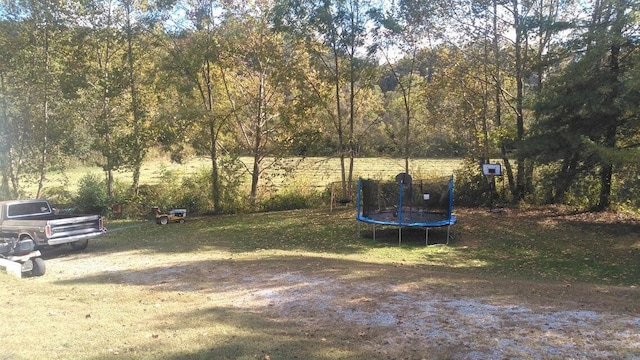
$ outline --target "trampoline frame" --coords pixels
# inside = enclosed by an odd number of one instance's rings
[[[448,205],[445,219],[436,221],[424,222],[414,221],[403,223],[403,216],[405,212],[405,208],[403,205],[403,188],[405,185],[402,179],[398,183],[399,189],[399,193],[397,211],[397,221],[387,221],[374,219],[363,215],[362,198],[362,178],[358,178],[356,217],[358,224],[358,234],[360,234],[360,222],[371,224],[373,227],[373,238],[375,242],[376,230],[376,225],[398,227],[398,243],[401,244],[402,240],[402,227],[425,228],[425,245],[428,245],[429,228],[447,226],[447,237],[446,244],[449,244],[451,226],[457,222],[457,218],[453,214],[453,185],[454,187],[453,175],[448,180]],[[388,212],[391,210],[385,210]],[[384,211],[378,212],[383,213]]]

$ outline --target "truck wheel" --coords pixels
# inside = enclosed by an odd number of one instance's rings
[[[38,257],[32,260],[33,264],[33,267],[31,271],[31,276],[42,276],[44,275],[46,271],[46,267],[45,262],[42,258]]]
[[[75,241],[70,243],[69,243],[72,249],[78,251],[86,249],[88,245],[88,239],[86,239],[84,240]]]
[[[159,224],[164,225],[166,225],[168,222],[168,218],[166,217],[161,217],[159,221]]]

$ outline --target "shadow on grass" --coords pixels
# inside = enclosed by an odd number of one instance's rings
[[[472,298],[490,302],[506,298],[510,304],[521,302],[542,306],[547,312],[555,307],[562,308],[562,302],[580,303],[579,310],[604,309],[609,313],[637,313],[638,292],[631,289],[597,295],[598,300],[592,300],[594,287],[566,287],[562,284],[541,284],[479,276],[475,274],[450,272],[435,267],[369,263],[351,260],[298,256],[268,256],[259,259],[241,260],[204,260],[165,266],[161,265],[140,269],[127,269],[103,272],[73,279],[56,281],[52,283],[78,289],[87,284],[115,284],[121,293],[139,294],[138,287],[167,298],[158,317],[167,321],[159,321],[151,331],[163,337],[172,334],[188,334],[202,338],[197,349],[162,355],[162,359],[265,359],[267,354],[273,359],[378,359],[382,354],[373,352],[359,332],[368,333],[376,326],[352,324],[341,326],[350,315],[360,310],[369,319],[375,318],[384,308],[367,312],[368,306],[378,307],[375,298],[395,306],[405,299]],[[125,307],[138,301],[127,298],[121,306]],[[386,329],[395,325],[382,320]],[[207,330],[209,334],[192,334]]]
[[[266,316],[262,313],[254,313],[226,307],[209,307],[201,310],[180,315],[183,319],[182,326],[172,326],[162,331],[179,331],[195,323],[225,324],[239,330],[245,335],[239,336],[216,336],[212,343],[204,349],[200,349],[192,352],[183,352],[163,357],[167,360],[190,359],[315,359],[319,360],[341,358],[356,359],[374,359],[380,355],[374,352],[363,349],[356,334],[338,330],[334,328],[326,329],[305,326],[296,320],[278,318]]]
[[[423,228],[404,228],[400,229],[396,227],[376,227],[375,232],[371,229],[362,230],[361,233],[363,238],[374,240],[379,243],[390,246],[399,245],[414,247],[418,247],[427,245],[443,245],[447,244],[447,235],[448,237],[447,227],[429,228],[428,232]],[[455,237],[455,225],[453,225],[449,234],[452,238]]]

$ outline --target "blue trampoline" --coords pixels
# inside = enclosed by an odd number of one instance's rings
[[[402,227],[425,228],[425,243],[428,243],[428,234],[429,228],[447,226],[447,245],[450,237],[450,227],[458,221],[452,213],[453,205],[453,177],[448,177],[413,181],[408,174],[400,173],[396,178],[395,182],[384,182],[367,179],[359,179],[357,195],[357,221],[372,224],[374,240],[375,236],[376,225],[398,227],[398,242],[402,242]]]

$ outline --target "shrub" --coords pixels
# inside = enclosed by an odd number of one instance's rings
[[[55,206],[67,206],[73,203],[74,199],[71,191],[67,190],[67,186],[63,185],[48,187],[44,188],[41,197],[49,200],[49,202]]]
[[[639,166],[635,165],[627,165],[629,166],[622,167],[618,170],[618,174],[614,177],[613,188],[614,193],[612,199],[620,209],[634,211],[638,212],[640,208],[640,183]]]
[[[197,173],[184,178],[183,178],[181,186],[175,190],[174,202],[172,206],[174,208],[183,208],[192,214],[197,214],[206,212],[212,208],[211,181],[211,172],[207,170],[202,170]]]
[[[224,156],[219,159],[220,179],[221,188],[220,189],[220,201],[219,208],[215,210],[219,213],[233,213],[249,209],[249,202],[243,197],[241,192],[243,183],[243,177],[237,175],[242,173],[242,166],[237,157]],[[208,173],[209,180],[211,177],[211,170]]]
[[[105,182],[97,175],[93,174],[87,174],[79,181],[78,191],[74,199],[74,203],[77,208],[78,212],[93,214],[105,214],[110,207],[110,200],[107,194]]]
[[[486,205],[489,199],[490,191],[486,178],[484,177],[476,160],[470,159],[465,159],[462,168],[454,172],[455,185],[454,193],[456,205],[471,206],[477,206]]]

